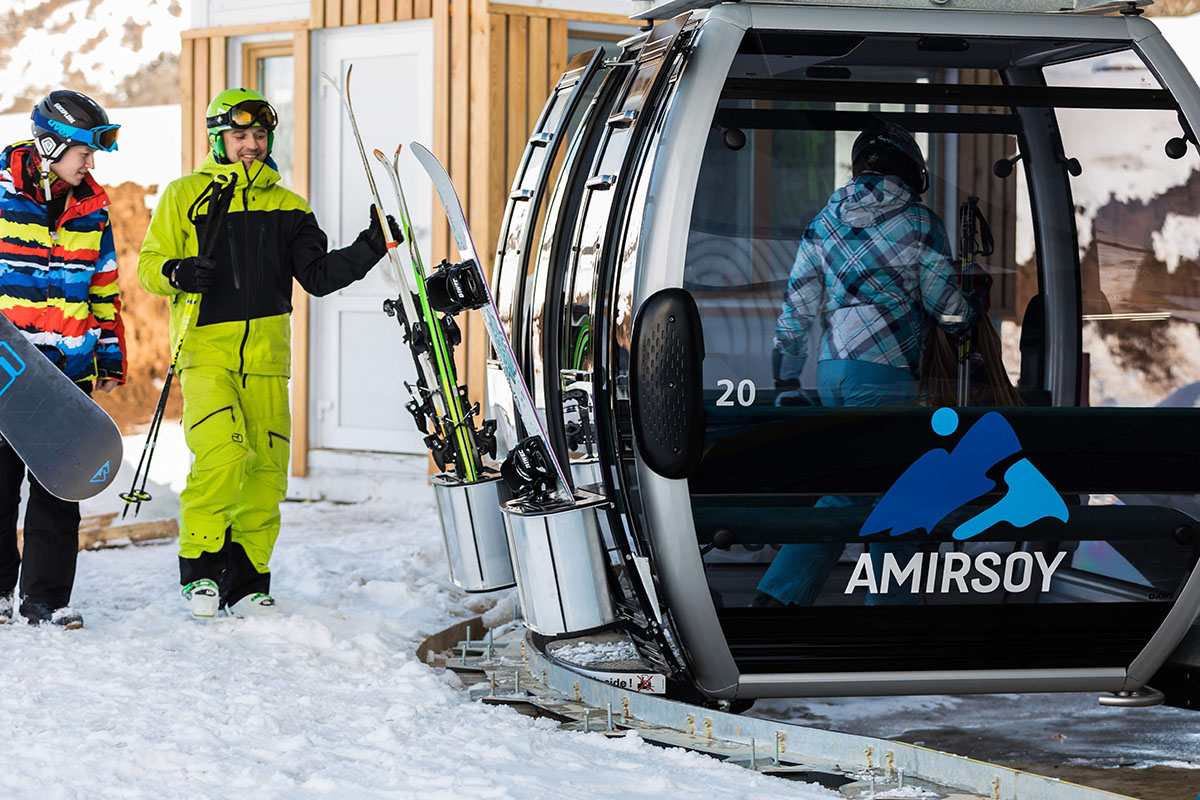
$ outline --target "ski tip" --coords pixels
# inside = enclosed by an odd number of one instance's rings
[[[372,151],[375,157],[380,160],[384,160],[386,157],[382,151],[376,148]]]
[[[395,155],[397,155],[401,152],[403,145],[401,142],[400,144],[398,144],[395,151]]]

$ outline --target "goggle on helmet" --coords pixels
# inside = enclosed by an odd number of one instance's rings
[[[112,152],[118,149],[117,141],[120,124],[101,125],[91,129],[76,127],[61,121],[48,118],[35,108],[31,118],[34,126],[49,133],[58,134],[58,142],[54,136],[39,137],[35,140],[40,154],[51,160],[57,160],[67,148],[74,144],[82,144],[97,150]]]
[[[257,92],[245,89],[230,89],[222,92],[215,97],[207,109],[206,124],[210,145],[218,162],[226,163],[228,159],[221,134],[225,130],[243,130],[254,127],[262,127],[268,132],[267,155],[272,151],[274,140],[274,131],[278,124],[278,114],[265,98]]]

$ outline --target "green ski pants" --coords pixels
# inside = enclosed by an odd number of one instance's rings
[[[233,541],[240,544],[258,572],[267,574],[269,561],[280,527],[280,505],[286,494],[290,440],[290,414],[286,376],[242,375],[219,367],[197,366],[185,369],[179,375],[184,403],[183,420],[186,441],[194,460],[181,496],[180,557],[191,558],[219,551],[224,544],[226,528],[230,528]]]

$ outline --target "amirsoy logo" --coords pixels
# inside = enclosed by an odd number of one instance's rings
[[[951,513],[997,489],[997,482],[986,474],[1001,465],[1006,492],[998,501],[957,525],[951,534],[955,540],[968,540],[1004,521],[1019,529],[1044,519],[1069,520],[1068,508],[1053,486],[1029,460],[1021,455],[1022,446],[1008,421],[997,412],[989,412],[976,421],[951,449],[935,448],[925,453],[904,471],[877,503],[858,533],[862,537],[886,533],[893,537],[920,530],[929,533]],[[1036,572],[1040,574],[1040,589],[1047,592],[1053,575],[1067,553],[1059,551],[1050,561],[1043,552],[983,552],[972,555],[964,552],[915,552],[902,564],[900,559],[912,552],[912,543],[892,545],[896,552],[878,552],[892,548],[875,546],[860,556],[844,591],[848,594],[860,588],[876,594],[907,588],[910,592],[943,593],[989,593],[1001,588],[1015,593],[1030,588]],[[936,435],[948,438],[958,430],[959,420],[954,409],[940,408],[932,415],[931,424]]]

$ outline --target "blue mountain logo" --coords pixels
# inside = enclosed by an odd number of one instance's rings
[[[922,529],[928,534],[950,513],[996,489],[997,482],[985,474],[1003,462],[1011,461],[1002,474],[1007,493],[992,506],[960,524],[952,533],[954,540],[969,539],[1004,521],[1020,529],[1042,519],[1051,518],[1066,522],[1069,516],[1068,508],[1053,486],[1029,460],[1019,456],[1022,447],[1008,421],[997,412],[988,412],[972,425],[951,450],[939,448],[928,451],[915,461],[893,484],[875,507],[858,533],[861,537],[886,532],[895,536]],[[946,437],[956,432],[960,420],[952,408],[940,408],[932,415],[931,424],[936,435]]]
[[[110,470],[110,462],[106,461],[88,482],[97,483],[102,483],[107,480]]]

